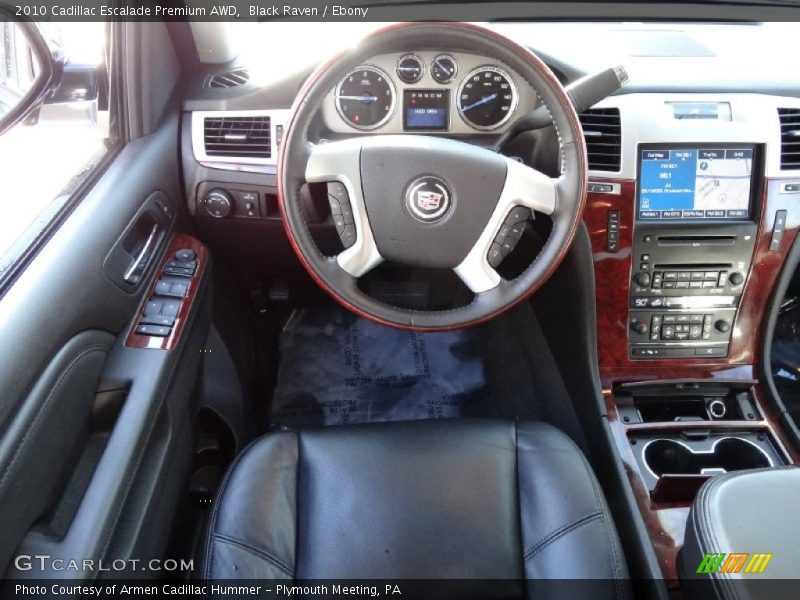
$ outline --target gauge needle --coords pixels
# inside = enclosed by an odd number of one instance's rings
[[[498,97],[498,93],[495,93],[490,95],[486,96],[479,100],[467,106],[462,108],[462,111],[466,112],[467,111],[490,102]]]
[[[365,94],[358,96],[339,96],[339,100],[350,100],[361,101],[365,103],[369,103],[377,101],[379,99],[375,96],[372,96]]]
[[[450,70],[438,60],[436,60],[435,63],[441,69],[446,73],[449,73]]]

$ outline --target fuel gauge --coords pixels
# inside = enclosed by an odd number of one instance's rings
[[[408,54],[403,56],[398,60],[396,68],[397,75],[404,83],[415,83],[421,79],[424,71],[424,65],[421,59],[417,56],[413,54]]]

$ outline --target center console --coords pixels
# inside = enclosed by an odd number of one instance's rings
[[[756,241],[760,183],[760,148],[754,144],[710,144],[644,145],[639,147],[638,173],[632,244],[632,261],[628,321],[629,358],[636,360],[666,358],[726,357],[738,306],[745,286]]]

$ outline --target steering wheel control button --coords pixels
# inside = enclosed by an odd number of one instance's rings
[[[348,193],[346,187],[340,182],[328,182],[327,187],[329,205],[331,209],[331,214],[336,230],[345,249],[350,247],[356,242],[356,233],[354,216]]]
[[[452,200],[452,193],[449,187],[441,178],[429,175],[417,178],[410,183],[405,194],[405,204],[412,217],[423,223],[433,223],[440,220],[446,215],[450,208]]]
[[[349,224],[344,226],[342,231],[339,233],[340,239],[345,249],[349,248],[355,243],[356,239],[356,230],[354,224]]]
[[[495,242],[491,246],[487,256],[488,263],[494,268],[500,265],[504,257],[501,245]]]

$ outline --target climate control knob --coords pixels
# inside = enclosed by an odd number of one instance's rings
[[[715,327],[718,331],[722,333],[726,333],[731,330],[731,325],[727,320],[721,319],[715,322]]]
[[[225,190],[217,188],[210,191],[203,201],[206,210],[209,215],[215,218],[223,218],[229,215],[233,207],[233,200],[230,194]]]
[[[649,328],[646,322],[641,321],[637,320],[633,320],[630,326],[633,331],[639,334],[645,334],[648,332]]]
[[[744,276],[739,272],[734,272],[729,275],[729,282],[734,286],[741,285],[744,281]]]
[[[646,287],[650,284],[651,278],[649,274],[645,272],[641,272],[636,275],[634,279],[635,283],[641,287]]]

